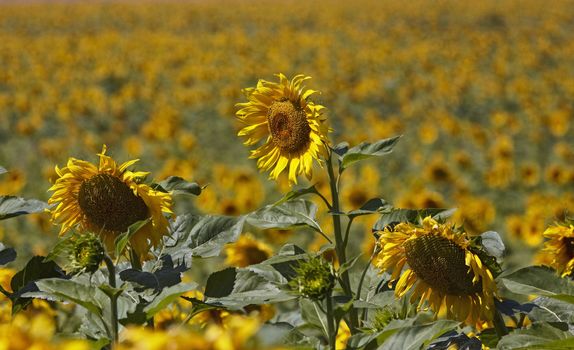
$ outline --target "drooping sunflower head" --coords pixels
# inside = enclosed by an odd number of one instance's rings
[[[172,200],[170,194],[155,190],[141,181],[149,174],[145,172],[133,172],[126,169],[138,161],[132,160],[119,165],[110,157],[106,155],[106,145],[99,155],[100,160],[98,166],[86,161],[70,158],[64,168],[55,167],[58,178],[50,189],[53,193],[48,203],[53,205],[51,211],[53,223],[61,225],[60,236],[72,229],[100,234],[109,252],[113,251],[115,238],[120,234],[127,231],[128,227],[136,222],[148,219],[147,223],[134,234],[130,241],[131,246],[140,257],[145,258],[151,246],[158,246],[162,237],[168,233],[168,221],[164,214],[172,215]]]
[[[544,231],[543,235],[547,240],[544,244],[544,248],[542,249],[538,258],[539,261],[547,261],[547,264],[555,269],[562,277],[567,276],[571,276],[574,270],[574,223],[560,223],[549,227]]]
[[[334,286],[335,278],[333,266],[322,258],[320,255],[316,257],[312,257],[307,260],[300,262],[295,269],[296,275],[289,283],[290,286],[298,295],[315,300],[322,300],[330,294]]]
[[[380,269],[392,273],[391,282],[396,281],[395,290],[396,297],[402,297],[412,288],[411,302],[419,298],[419,309],[426,301],[436,314],[444,314],[449,318],[459,320],[471,325],[477,325],[484,321],[492,321],[496,288],[492,273],[470,246],[470,242],[466,235],[445,224],[439,223],[430,217],[423,219],[421,227],[408,223],[401,223],[392,228],[387,228],[381,233],[378,243],[381,249],[374,263]]]
[[[306,88],[303,83],[310,78],[300,74],[290,80],[282,74],[278,74],[279,82],[272,82],[260,80],[255,88],[248,88],[244,90],[249,101],[236,104],[240,108],[235,115],[245,126],[237,134],[247,138],[244,144],[248,146],[260,144],[256,149],[251,151],[251,158],[256,158],[258,168],[262,171],[270,171],[270,179],[276,179],[286,169],[290,184],[296,184],[298,174],[304,174],[310,180],[312,176],[313,161],[325,157],[327,153],[328,137],[329,128],[322,113],[324,106],[312,102],[309,98],[315,91]]]

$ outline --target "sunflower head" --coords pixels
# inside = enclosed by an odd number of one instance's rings
[[[299,263],[299,265],[295,268],[296,276],[290,282],[291,288],[297,292],[301,296],[315,300],[321,300],[328,296],[334,287],[335,277],[332,265],[319,256],[318,256]]]
[[[544,231],[543,236],[547,239],[544,244],[544,247],[541,251],[537,260],[546,262],[549,266],[553,267],[557,272],[563,276],[571,276],[574,270],[574,223],[570,221],[571,222],[559,223],[549,227]]]
[[[380,251],[374,263],[382,270],[392,272],[391,282],[396,281],[395,294],[400,298],[413,288],[411,300],[419,299],[419,309],[426,301],[436,314],[444,314],[448,317],[476,325],[483,321],[492,321],[496,288],[492,273],[476,251],[465,233],[457,231],[453,227],[439,223],[429,216],[422,221],[421,227],[408,223],[400,223],[391,229],[387,228],[381,233],[379,240]]]
[[[263,171],[270,171],[270,179],[276,179],[285,169],[288,173],[290,184],[296,184],[298,174],[305,174],[309,180],[312,176],[313,161],[326,156],[328,141],[327,135],[330,130],[322,113],[324,106],[316,104],[308,98],[317,91],[308,89],[301,84],[311,78],[298,74],[291,81],[282,74],[278,74],[279,82],[259,81],[256,87],[244,89],[248,102],[238,103],[237,119],[245,125],[237,135],[246,137],[245,146],[260,145],[251,152],[251,158],[256,158],[258,167]]]
[[[158,246],[162,237],[168,233],[168,222],[164,214],[171,214],[172,200],[170,194],[157,191],[142,182],[149,173],[143,172],[132,172],[127,169],[138,160],[132,160],[119,165],[110,157],[106,155],[106,145],[99,155],[100,160],[97,166],[86,161],[70,158],[63,169],[56,167],[58,178],[50,189],[53,193],[48,203],[52,205],[50,212],[54,223],[61,225],[60,235],[72,229],[100,234],[109,252],[113,252],[115,239],[120,234],[127,231],[128,227],[138,221],[149,219],[147,223],[131,237],[130,244],[140,257],[145,258],[151,246]]]

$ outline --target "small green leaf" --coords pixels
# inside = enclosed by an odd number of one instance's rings
[[[127,231],[121,234],[116,238],[115,243],[115,251],[116,257],[121,256],[127,245],[130,239],[144,226],[151,221],[151,217],[144,220],[137,221],[128,227]]]
[[[34,199],[26,199],[18,197],[12,196],[0,196],[0,220],[4,220],[10,218],[22,215],[41,212],[45,210],[48,206],[47,203]]]
[[[234,285],[237,274],[236,268],[229,267],[223,270],[212,273],[208,278],[205,289],[204,296],[214,298],[219,298],[227,296],[231,294],[233,290]]]
[[[315,220],[317,210],[317,206],[313,202],[302,199],[295,199],[276,206],[274,205],[269,205],[261,209],[247,215],[247,222],[252,225],[261,229],[267,229],[272,228],[281,229],[285,229],[302,226],[308,226],[320,232],[321,230],[319,225]]]
[[[380,156],[390,153],[398,141],[401,136],[397,136],[391,138],[380,140],[374,143],[370,143],[364,142],[360,144],[349,149],[342,157],[341,164],[341,168],[346,168],[355,163],[359,161],[373,157]]]
[[[166,179],[158,183],[160,187],[156,188],[160,190],[162,189],[166,191],[173,191],[173,195],[192,195],[199,196],[204,188],[194,182],[189,182],[180,177],[176,176],[171,176]]]
[[[382,214],[373,227],[373,231],[382,231],[386,226],[393,225],[404,222],[408,222],[417,224],[419,219],[431,216],[436,219],[445,218],[453,212],[451,209],[437,208],[430,208],[426,209],[393,209],[388,212]]]
[[[538,266],[530,266],[514,272],[508,275],[499,277],[508,290],[514,293],[524,295],[535,295],[544,296],[569,303],[574,305],[574,282],[566,278],[560,278],[553,270],[546,267]]]
[[[491,231],[487,231],[480,235],[481,239],[482,246],[489,255],[494,257],[498,260],[502,259],[504,254],[505,246],[500,236],[497,232]]]
[[[337,271],[338,274],[340,275],[344,273],[346,271],[352,268],[354,265],[359,259],[363,254],[361,253],[355,257],[346,261],[345,263],[341,265]]]
[[[342,160],[342,158],[344,155],[349,149],[349,143],[345,141],[343,141],[332,148],[333,152],[338,156],[339,160]]]
[[[16,249],[5,247],[4,244],[0,243],[0,265],[4,265],[16,259],[17,254],[15,250]]]
[[[273,204],[273,206],[277,206],[294,199],[307,194],[313,193],[317,193],[317,191],[314,185],[311,186],[306,188],[305,188],[293,190],[289,192],[280,199],[280,200]]]
[[[119,288],[114,288],[109,285],[105,284],[98,286],[99,289],[106,294],[109,298],[113,298],[117,299],[121,294],[124,290],[125,289]]]
[[[355,217],[363,215],[367,215],[375,213],[379,213],[385,211],[391,210],[392,206],[383,199],[379,198],[374,198],[369,200],[358,209],[349,212],[346,214],[350,217]]]
[[[0,174],[7,173],[7,170],[1,166],[0,167]]]
[[[166,307],[185,293],[193,290],[197,287],[197,283],[189,283],[185,284],[179,284],[163,289],[161,293],[155,297],[153,301],[149,305],[144,308],[147,318],[149,319],[158,312]]]

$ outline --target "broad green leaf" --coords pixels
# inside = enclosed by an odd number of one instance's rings
[[[189,182],[180,177],[176,176],[171,176],[166,179],[158,183],[157,185],[161,186],[160,190],[163,189],[167,192],[172,190],[174,195],[178,195],[182,194],[189,195],[193,195],[197,196],[201,194],[203,187],[194,182]]]
[[[418,223],[418,220],[430,216],[436,219],[441,218],[446,218],[452,214],[453,210],[441,208],[429,208],[425,209],[393,209],[386,213],[383,213],[373,227],[373,231],[382,231],[387,226],[405,222]]]
[[[34,199],[26,199],[18,197],[12,196],[0,196],[0,220],[4,220],[10,218],[22,215],[41,212],[45,210],[48,206],[47,203]]]
[[[163,288],[175,285],[181,282],[181,274],[188,269],[184,265],[174,266],[172,259],[169,255],[164,255],[160,258],[161,264],[156,270],[151,272],[147,271],[142,271],[131,268],[121,271],[119,275],[122,280],[131,282],[141,286],[141,288],[135,287],[136,291],[140,290],[151,289],[155,290],[158,294]]]
[[[378,198],[374,198],[369,200],[363,205],[359,209],[348,212],[347,214],[349,217],[353,217],[372,214],[374,213],[378,213],[389,210],[393,207],[383,199]]]
[[[149,319],[158,312],[166,307],[185,293],[193,290],[197,287],[197,283],[187,283],[183,284],[179,284],[163,289],[161,293],[155,297],[153,301],[149,305],[144,308],[147,318]]]
[[[319,224],[315,220],[317,210],[317,206],[313,202],[302,199],[295,199],[278,205],[269,205],[261,209],[247,215],[247,222],[252,225],[261,229],[267,229],[271,228],[282,229],[286,229],[301,226],[309,226],[317,231],[321,231]]]
[[[308,323],[321,330],[323,336],[328,337],[328,326],[327,319],[326,315],[322,312],[315,302],[310,300],[301,298],[299,302],[302,318]]]
[[[377,349],[382,350],[418,350],[424,346],[428,346],[433,340],[439,337],[446,332],[453,329],[458,326],[459,322],[450,320],[439,320],[432,323],[424,325],[418,325],[399,329],[399,330],[385,339],[382,345]]]
[[[0,167],[0,174],[7,173],[7,170],[1,166]]]
[[[4,244],[0,243],[0,265],[4,265],[16,259],[17,254],[15,250],[16,249],[5,247]]]
[[[349,143],[345,141],[338,144],[334,147],[332,149],[334,153],[338,156],[339,160],[342,160],[342,158],[344,155],[349,149]]]
[[[44,279],[54,278],[65,279],[67,277],[60,267],[56,263],[52,261],[45,262],[43,256],[35,256],[29,260],[24,268],[13,276],[10,283],[11,289],[15,292],[11,295],[12,303],[12,312],[15,313],[26,307],[31,301],[31,299],[21,296],[28,292],[33,292],[38,290],[37,281]]]
[[[560,278],[553,270],[546,267],[538,266],[530,266],[514,272],[508,275],[499,277],[508,290],[514,293],[524,295],[535,295],[544,296],[563,301],[574,305],[574,282],[566,278]]]
[[[497,345],[497,349],[504,350],[510,350],[529,349],[533,350],[552,349],[561,349],[561,348],[556,345],[564,346],[562,349],[569,349],[567,345],[574,346],[574,338],[571,333],[558,329],[547,323],[541,322],[543,323],[534,323],[528,328],[515,330],[501,339],[500,340]]]
[[[229,308],[240,308],[252,304],[265,304],[285,301],[294,299],[295,295],[289,293],[281,289],[273,282],[265,278],[269,275],[259,274],[257,269],[253,270],[249,268],[239,269],[230,268],[217,272],[209,277],[206,287],[205,295],[207,296],[206,302],[223,305]]]
[[[573,324],[574,322],[574,304],[570,304],[562,301],[546,297],[538,297],[531,302],[536,305],[528,314],[530,318],[538,321],[557,322],[563,322]]]
[[[177,217],[174,224],[170,236],[164,238],[164,246],[158,253],[165,254],[169,254],[172,258],[175,265],[184,265],[189,269],[191,266],[191,261],[192,257],[209,257],[218,256],[221,250],[225,244],[233,242],[237,240],[242,232],[245,221],[245,216],[236,217],[224,216],[201,216],[186,214]]]
[[[26,293],[24,296],[38,297],[47,296],[59,300],[75,303],[85,308],[91,312],[102,317],[104,308],[108,307],[109,299],[106,294],[95,286],[83,284],[73,280],[55,279],[46,279],[35,282],[39,291]]]
[[[346,168],[355,163],[359,161],[373,157],[380,156],[390,153],[398,141],[401,136],[397,136],[391,138],[380,140],[374,143],[370,143],[364,142],[347,150],[342,157],[341,164],[342,169]]]
[[[115,240],[115,253],[116,257],[121,256],[130,239],[144,226],[151,221],[151,217],[144,220],[138,221],[134,223],[128,227],[127,231],[119,235]]]
[[[273,206],[277,206],[294,199],[307,194],[313,193],[317,193],[317,191],[314,185],[311,186],[306,188],[305,188],[293,190],[284,195],[280,200],[273,204]]]

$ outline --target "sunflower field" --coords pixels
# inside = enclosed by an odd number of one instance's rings
[[[569,0],[402,1],[268,0],[24,1],[0,0],[0,350],[40,349],[191,350],[376,349],[393,350],[574,349],[574,3]]]

